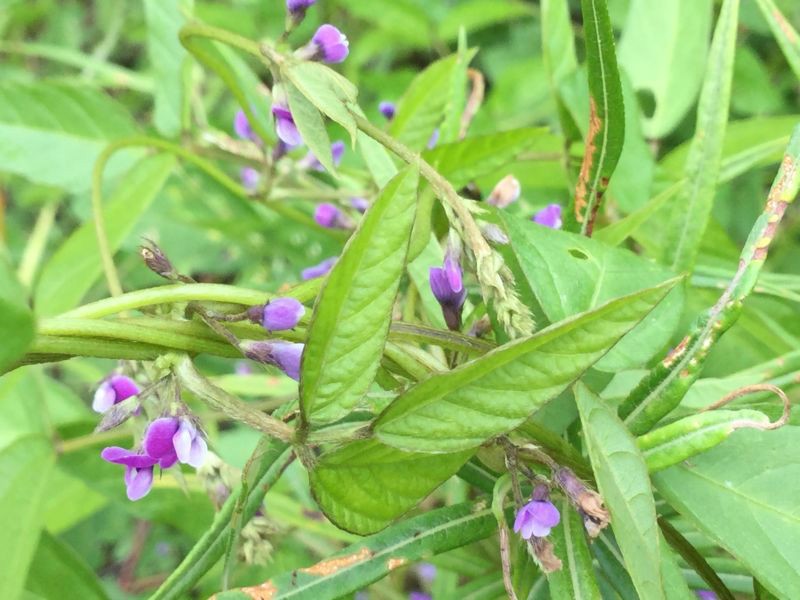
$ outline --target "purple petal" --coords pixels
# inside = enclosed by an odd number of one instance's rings
[[[696,590],[696,596],[702,600],[718,600],[718,596],[714,592],[710,590]]]
[[[122,402],[128,398],[137,395],[140,391],[139,387],[131,378],[121,375],[115,375],[110,378],[111,385],[116,395],[116,403]]]
[[[330,63],[339,63],[345,60],[349,52],[349,43],[345,35],[340,32],[337,28],[329,24],[325,24],[319,27],[312,38],[312,43],[316,45],[324,61]]]
[[[262,326],[269,331],[278,331],[291,329],[295,327],[305,312],[305,307],[297,300],[293,298],[276,298],[267,303],[264,307],[263,311]]]
[[[253,139],[255,136],[247,117],[243,110],[238,110],[234,119],[234,130],[237,136],[243,139]]]
[[[431,596],[425,593],[421,592],[414,591],[409,594],[409,600],[431,600]]]
[[[434,580],[436,576],[437,570],[436,566],[430,563],[420,563],[417,567],[417,572],[421,579],[430,582]]]
[[[529,513],[536,522],[544,527],[552,528],[560,523],[560,514],[557,508],[549,501],[533,501],[528,504]]]
[[[369,201],[363,198],[359,197],[354,197],[350,199],[352,207],[361,213],[365,213],[367,209],[368,209],[370,205]]]
[[[452,292],[450,288],[448,279],[444,269],[440,267],[429,267],[429,281],[432,292],[435,297],[440,303],[444,302],[448,302],[451,296]]]
[[[387,101],[380,102],[378,107],[380,112],[387,120],[391,120],[394,118],[396,111],[396,106],[394,103]]]
[[[272,343],[272,357],[275,362],[288,376],[299,382],[301,360],[304,347],[303,343],[279,342]]]
[[[513,528],[514,533],[518,533],[526,522],[528,517],[526,507],[523,507],[517,511]]]
[[[188,418],[182,418],[177,431],[173,436],[172,440],[174,451],[178,459],[182,463],[188,463],[191,451],[193,441],[197,435],[197,430]]]
[[[244,167],[240,169],[240,178],[242,185],[247,191],[251,192],[256,190],[260,180],[260,176],[257,170],[251,167]]]
[[[426,145],[427,149],[433,149],[437,145],[440,136],[440,132],[437,127],[433,132]]]
[[[302,144],[302,138],[294,122],[291,111],[285,106],[276,104],[271,108],[276,120],[276,131],[280,139],[286,144],[291,147],[297,146]]]
[[[326,275],[333,267],[338,257],[331,257],[314,266],[304,269],[301,273],[302,280],[307,280],[312,279]]]
[[[340,214],[340,210],[334,205],[330,203],[323,203],[318,205],[315,211],[314,218],[317,224],[326,228],[332,228],[336,227]]]
[[[139,469],[126,467],[125,481],[127,490],[127,496],[129,500],[134,501],[141,499],[148,494],[152,486],[153,480],[153,471],[152,467]]]
[[[109,379],[101,382],[94,394],[92,405],[92,409],[98,413],[104,413],[111,408],[115,404],[116,394]]]
[[[150,467],[156,464],[157,459],[147,455],[138,453],[119,447],[106,447],[101,452],[101,458],[112,463],[124,465],[128,467],[140,469]]]
[[[538,224],[555,229],[559,229],[562,227],[561,206],[557,204],[550,204],[533,215],[532,220]]]
[[[174,464],[174,460],[170,463],[173,457],[177,460],[173,443],[173,438],[179,429],[180,421],[174,417],[162,417],[151,422],[145,433],[143,443],[143,448],[148,455],[161,461],[161,466],[165,469],[164,463]]]
[[[458,261],[452,258],[447,257],[444,262],[444,269],[448,282],[449,286],[453,292],[460,292],[463,288],[462,272]]]
[[[208,449],[206,440],[199,434],[193,441],[191,447],[190,454],[186,463],[195,468],[201,467],[205,461]]]
[[[345,149],[345,145],[343,141],[336,141],[332,143],[331,148],[332,158],[334,166],[338,167],[340,165]]]
[[[289,13],[294,14],[304,14],[306,10],[316,2],[316,0],[286,0],[286,6]]]

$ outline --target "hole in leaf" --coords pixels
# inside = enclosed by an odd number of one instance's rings
[[[656,109],[656,100],[652,91],[648,89],[642,89],[637,91],[637,98],[643,114],[648,119],[653,117]]]
[[[576,248],[573,248],[568,250],[569,254],[578,259],[583,260],[588,260],[588,255],[584,252],[583,251]]]

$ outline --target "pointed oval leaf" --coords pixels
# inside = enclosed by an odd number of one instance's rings
[[[468,460],[473,451],[444,455],[435,455],[406,452],[384,445],[374,439],[355,442],[322,457],[310,475],[312,491],[320,507],[329,519],[340,528],[363,535],[377,532],[407,512],[453,474]]]
[[[599,359],[626,333],[658,304],[677,281],[673,280],[657,286],[610,302],[594,310],[555,324],[530,337],[507,344],[451,371],[433,375],[396,399],[377,419],[374,427],[377,437],[386,444],[405,450],[439,453],[455,452],[477,447],[488,439],[514,429],[534,412],[556,396]]]
[[[369,209],[329,275],[319,294],[310,326],[302,363],[300,397],[304,418],[314,426],[342,419],[355,406],[369,387],[377,370],[390,324],[392,307],[403,272],[415,213],[418,171],[410,166],[392,179]]]
[[[319,110],[293,85],[287,82],[285,85],[285,89],[293,119],[302,137],[304,143],[329,173],[335,174],[336,170],[333,163],[330,139],[327,132],[323,118]]]
[[[642,598],[657,600],[666,598],[661,572],[661,551],[654,499],[645,461],[633,437],[614,412],[583,384],[579,383],[575,389],[576,402],[579,410],[584,436],[600,492],[611,513],[613,530],[633,583]]]

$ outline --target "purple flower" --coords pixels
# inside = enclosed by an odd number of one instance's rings
[[[487,199],[488,203],[499,208],[504,208],[519,199],[521,189],[520,182],[512,175],[508,175],[500,180],[494,188]]]
[[[431,600],[431,596],[428,594],[422,592],[414,591],[409,594],[409,600]]]
[[[199,468],[205,460],[208,450],[206,441],[193,422],[188,417],[181,417],[179,421],[178,429],[172,438],[173,446],[179,462],[190,465],[195,468]]]
[[[284,297],[286,298],[276,298],[270,301],[262,307],[260,311],[256,311],[254,322],[258,322],[268,331],[275,331],[288,330],[295,327],[305,312],[305,308],[299,301],[294,298]]]
[[[394,103],[387,101],[380,102],[378,107],[380,112],[386,119],[390,121],[394,118],[396,111],[396,106]]]
[[[256,190],[259,184],[260,176],[257,170],[251,167],[243,167],[240,171],[240,178],[242,185],[248,192],[252,192]]]
[[[547,206],[533,215],[532,220],[538,224],[555,229],[560,229],[562,226],[562,220],[561,216],[562,210],[560,205],[556,204],[548,204]]]
[[[140,391],[138,385],[131,379],[122,375],[111,375],[102,381],[95,392],[93,399],[92,408],[95,412],[104,413],[112,407],[130,397],[137,395]]]
[[[151,422],[145,432],[143,442],[143,449],[148,456],[158,461],[159,466],[163,469],[173,466],[178,460],[173,439],[178,432],[180,425],[180,419],[173,417],[162,417]]]
[[[272,108],[272,112],[275,118],[276,124],[276,131],[278,136],[287,146],[292,147],[302,144],[302,138],[294,122],[291,112],[287,106],[275,103]]]
[[[437,570],[436,566],[430,563],[420,563],[416,569],[419,576],[423,581],[430,582],[434,580],[436,576]]]
[[[279,341],[244,341],[241,345],[246,357],[265,364],[270,364],[279,368],[287,375],[293,379],[299,382],[301,359],[305,344]]]
[[[442,308],[443,315],[448,328],[455,331],[460,330],[462,308],[466,298],[466,290],[463,285],[462,271],[458,259],[449,252],[442,267],[430,267],[429,272],[429,279],[431,290]]]
[[[247,117],[243,110],[238,110],[234,118],[234,130],[237,136],[241,138],[256,141],[259,139],[251,127]]]
[[[286,6],[289,13],[293,16],[303,16],[308,8],[315,4],[316,0],[286,0]]]
[[[518,511],[514,524],[514,532],[520,533],[522,538],[528,540],[532,537],[536,537],[540,538],[545,537],[550,533],[551,529],[559,523],[560,519],[560,515],[558,510],[552,503],[547,500],[532,500]]]
[[[127,496],[131,501],[135,501],[147,495],[152,487],[153,479],[153,467],[158,460],[144,454],[134,452],[118,447],[107,447],[101,453],[101,457],[108,462],[124,465],[126,469],[124,479],[126,486]]]
[[[309,151],[307,154],[298,164],[301,168],[305,168],[314,170],[324,172],[325,168],[313,153]],[[336,168],[340,165],[345,149],[345,145],[343,141],[336,141],[331,144],[331,150],[332,162]]]
[[[305,269],[301,273],[301,278],[304,280],[309,280],[326,275],[333,267],[338,257],[332,257],[322,261],[321,263]]]
[[[717,600],[718,596],[712,591],[708,590],[696,590],[696,596],[702,600]]]
[[[427,149],[433,149],[437,145],[440,135],[440,131],[437,127],[433,132],[426,145]]]
[[[316,207],[314,218],[318,225],[327,228],[351,229],[354,225],[350,218],[337,207],[330,203],[322,203]]]
[[[364,198],[358,197],[352,197],[350,200],[351,206],[359,212],[361,213],[365,213],[367,209],[368,209],[370,205],[369,201]]]
[[[348,55],[349,51],[349,43],[345,35],[340,32],[337,28],[329,24],[324,24],[317,29],[309,45],[314,47],[314,58],[321,58],[324,62],[331,63],[340,63],[344,61]]]

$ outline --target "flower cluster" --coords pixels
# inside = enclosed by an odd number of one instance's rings
[[[156,419],[149,424],[145,432],[140,450],[134,451],[115,446],[105,448],[101,453],[101,457],[106,461],[125,466],[125,481],[128,498],[133,501],[140,499],[148,494],[152,486],[155,465],[165,470],[179,462],[197,468],[203,464],[207,451],[207,444],[203,435],[192,420],[186,416],[168,416]]]

